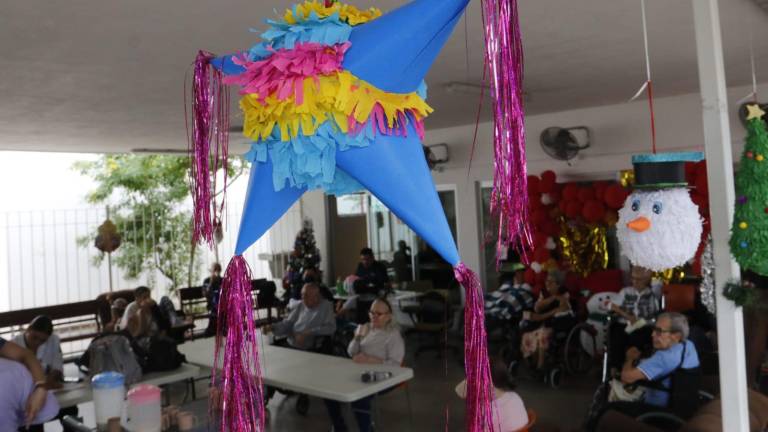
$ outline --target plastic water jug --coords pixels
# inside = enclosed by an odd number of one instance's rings
[[[129,431],[136,432],[160,432],[162,424],[161,393],[161,389],[157,386],[146,384],[140,384],[133,387],[128,393],[127,427]]]
[[[125,396],[125,383],[123,374],[115,372],[105,372],[96,375],[92,378],[91,383],[93,394],[97,427],[101,430],[105,429],[110,418],[121,418]]]

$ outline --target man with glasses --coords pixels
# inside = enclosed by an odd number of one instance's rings
[[[615,313],[616,317],[610,328],[610,349],[609,362],[613,368],[619,369],[624,361],[624,354],[629,347],[643,348],[651,343],[650,327],[642,326],[643,322],[649,323],[653,321],[659,310],[659,300],[651,286],[652,272],[644,267],[633,266],[630,273],[631,285],[622,289],[614,299],[611,305],[611,311]],[[633,332],[627,331],[627,328],[634,328]],[[634,329],[635,326],[641,327]]]
[[[658,318],[652,332],[653,346],[655,350],[654,354],[648,358],[640,360],[641,353],[635,346],[628,349],[620,378],[623,384],[633,384],[642,381],[651,381],[653,385],[646,386],[642,401],[634,402],[615,402],[608,404],[603,412],[610,410],[616,410],[634,418],[648,412],[669,408],[670,402],[671,376],[679,369],[694,370],[700,366],[698,355],[694,344],[687,339],[689,334],[689,325],[686,317],[679,313],[662,313]]]

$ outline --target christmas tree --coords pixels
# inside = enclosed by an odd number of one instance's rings
[[[747,129],[748,133],[739,168],[735,178],[736,199],[735,210],[730,242],[731,253],[743,269],[748,269],[762,275],[768,275],[768,133],[762,117],[765,114],[758,105],[748,105]]]
[[[289,258],[286,274],[284,278],[284,287],[291,298],[298,299],[302,296],[300,294],[303,284],[303,274],[307,269],[318,269],[321,257],[315,241],[313,229],[309,221],[306,221],[303,228],[297,235],[294,244],[294,249]]]

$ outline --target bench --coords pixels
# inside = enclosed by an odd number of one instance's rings
[[[72,347],[78,345],[71,342],[89,341],[101,332],[101,323],[98,317],[98,304],[96,300],[87,301],[18,310],[0,313],[0,336],[9,339],[14,335],[20,332],[37,316],[44,315],[50,317],[54,325],[54,331],[60,338],[63,346]],[[84,343],[83,349],[75,349],[68,351],[64,351],[64,362],[73,362],[85,349],[88,343]]]
[[[276,286],[273,281],[265,279],[254,279],[252,282],[252,291],[254,304],[256,310],[266,310],[266,317],[257,319],[256,324],[258,326],[273,323],[281,317],[282,306],[276,296]],[[204,287],[200,286],[180,288],[178,292],[182,311],[186,317],[192,317],[196,320],[206,319],[210,317],[210,313],[206,310],[201,312],[207,304],[207,300],[204,294]],[[200,336],[201,332],[195,332],[194,337]]]

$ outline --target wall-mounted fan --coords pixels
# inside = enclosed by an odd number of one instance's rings
[[[588,128],[584,126],[577,126],[568,128],[554,127],[550,127],[543,130],[540,136],[540,142],[543,149],[549,156],[557,160],[568,161],[576,157],[579,151],[586,149],[590,146],[590,132]],[[576,138],[578,134],[581,138]]]

